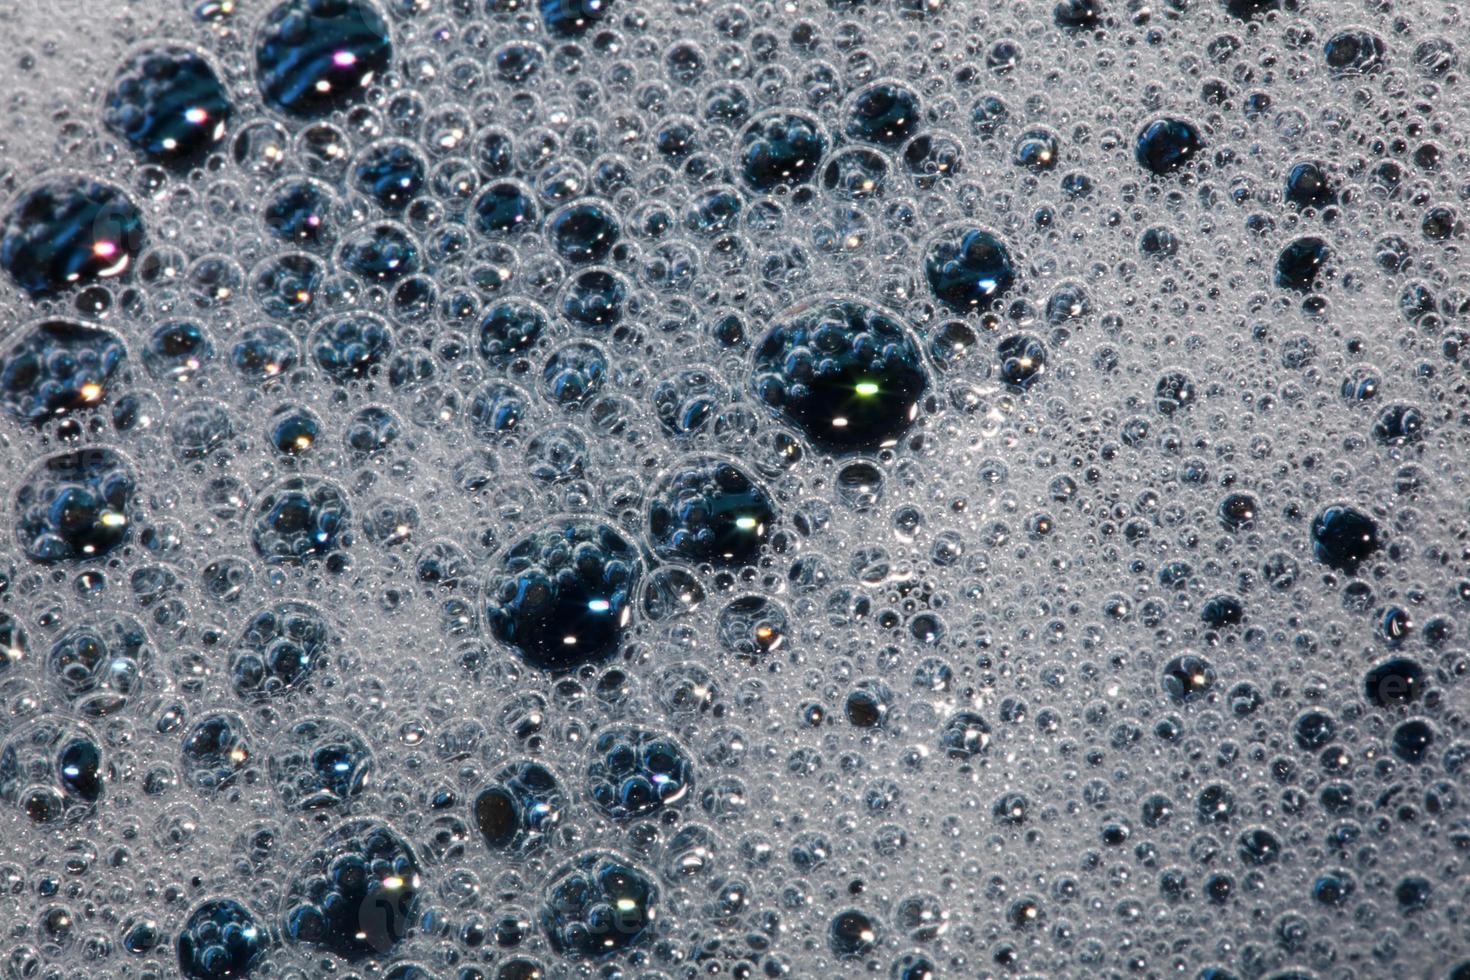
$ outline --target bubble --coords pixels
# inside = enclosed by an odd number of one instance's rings
[[[486,186],[473,201],[471,208],[475,215],[474,226],[480,234],[488,237],[503,236],[508,237],[530,230],[538,224],[539,212],[531,192],[518,183],[511,181],[499,181]]]
[[[121,65],[107,94],[102,116],[106,126],[146,157],[173,166],[191,166],[220,143],[224,137],[234,109],[215,70],[201,55],[178,45],[155,45],[134,54]]]
[[[104,557],[130,539],[133,497],[137,484],[134,465],[117,451],[99,447],[51,455],[30,468],[20,481],[14,497],[15,537],[26,556],[36,562],[74,562]]]
[[[738,142],[737,168],[746,185],[758,194],[806,184],[815,176],[818,166],[828,147],[828,139],[815,117],[791,110],[775,109],[755,117],[742,129]]]
[[[1139,133],[1135,142],[1135,158],[1139,166],[1160,177],[1166,176],[1188,166],[1194,158],[1207,147],[1199,128],[1187,119],[1164,117],[1149,122]]]
[[[144,248],[145,233],[141,212],[124,192],[111,184],[81,177],[53,175],[24,190],[11,204],[0,240],[0,264],[19,287],[35,299],[47,298],[73,286],[85,286],[124,275]]]
[[[585,200],[566,205],[549,215],[546,221],[546,233],[553,248],[560,257],[572,264],[596,263],[605,259],[621,236],[621,224],[615,213],[601,202]]]
[[[349,821],[333,830],[311,850],[290,877],[284,897],[281,930],[287,942],[314,947],[353,963],[388,955],[412,934],[426,891],[418,858],[409,843],[387,824],[371,817]]]
[[[553,951],[566,958],[580,960],[600,959],[641,945],[653,938],[660,902],[660,892],[652,877],[626,858],[614,852],[586,851],[553,873],[543,887],[537,920]]]
[[[202,794],[214,794],[235,786],[242,775],[253,769],[253,740],[243,719],[237,714],[230,712],[214,712],[195,721],[183,738],[181,753],[185,775],[190,785]]]
[[[283,806],[290,811],[308,811],[343,807],[349,804],[369,787],[376,769],[375,756],[364,737],[349,725],[331,718],[309,718],[293,723],[272,743],[268,764],[270,779]]]
[[[0,394],[5,410],[18,420],[37,425],[102,404],[106,400],[115,375],[126,362],[127,351],[120,337],[110,331],[65,320],[47,320],[29,326],[0,355]]]
[[[1015,281],[1015,271],[1009,250],[996,236],[985,230],[961,225],[943,229],[932,238],[925,251],[924,264],[926,278],[936,297],[955,312],[965,313],[981,309],[1008,293]]]
[[[527,853],[543,845],[565,818],[569,802],[554,775],[545,765],[525,760],[506,767],[476,796],[472,805],[473,819],[487,846],[496,851]]]
[[[183,975],[191,980],[213,980],[220,977],[247,976],[263,962],[270,943],[268,930],[248,908],[234,899],[216,897],[197,905],[190,913],[178,935],[177,948],[179,968]]]
[[[751,564],[774,527],[775,513],[772,502],[756,480],[736,464],[710,457],[697,457],[674,467],[655,487],[649,508],[648,525],[656,553],[668,559],[727,566]]]
[[[386,22],[373,4],[361,0],[329,0],[325,4],[308,0],[287,0],[271,9],[256,35],[254,52],[257,83],[267,104],[276,111],[301,118],[317,118],[348,107],[362,98],[366,89],[389,69],[394,52]]]
[[[922,356],[902,323],[892,315],[858,300],[833,298],[804,303],[781,314],[776,323],[755,348],[752,383],[757,397],[801,429],[816,446],[835,454],[869,450],[896,443],[918,416],[919,402],[929,384]]]
[[[921,122],[922,109],[918,95],[900,82],[876,82],[858,91],[846,109],[844,132],[851,139],[893,147],[903,143],[915,133]]]
[[[322,249],[330,247],[336,240],[338,234],[336,197],[327,185],[318,181],[299,178],[290,178],[273,188],[262,211],[262,221],[267,232],[285,244],[306,249]]]
[[[1290,242],[1280,253],[1276,261],[1274,281],[1278,288],[1307,292],[1314,288],[1324,267],[1331,257],[1331,249],[1323,239],[1313,236],[1306,236]]]
[[[532,667],[553,672],[567,671],[614,656],[631,619],[633,593],[643,572],[643,559],[626,537],[612,526],[594,521],[565,518],[524,535],[504,551],[496,561],[485,583],[485,621],[495,638],[512,649]]]
[[[332,316],[318,323],[311,334],[310,351],[315,364],[334,380],[345,383],[368,376],[388,357],[393,348],[393,331],[381,318],[369,313],[358,312]]]
[[[251,530],[251,542],[256,552],[266,563],[291,565],[325,559],[331,564],[342,560],[341,549],[350,544],[350,527],[352,511],[345,492],[333,481],[312,477],[288,477],[263,492],[255,505]]]
[[[11,731],[0,745],[0,800],[19,809],[35,824],[74,823],[88,815],[103,795],[108,773],[101,745],[94,733],[85,725],[49,715],[24,724]]]
[[[1315,555],[1320,562],[1352,574],[1360,563],[1368,559],[1379,549],[1378,526],[1369,516],[1350,506],[1340,505],[1326,508],[1312,520],[1311,533]]]
[[[679,803],[694,787],[694,769],[686,751],[670,738],[654,731],[637,728],[617,728],[602,732],[591,745],[591,759],[586,771],[586,793],[591,802],[610,819],[624,821],[646,816]]]

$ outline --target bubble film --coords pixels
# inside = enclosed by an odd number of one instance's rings
[[[0,978],[22,980],[938,980],[1130,977],[1189,980],[1470,979],[1470,315],[1468,11],[1450,0],[166,0],[119,4],[58,0],[0,11]]]

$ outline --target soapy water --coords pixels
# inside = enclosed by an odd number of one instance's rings
[[[1462,257],[1469,194],[1462,10],[1425,2],[835,0],[745,4],[675,0],[197,0],[141,6],[35,5],[5,14],[6,113],[0,127],[0,431],[7,529],[0,561],[0,900],[5,974],[20,977],[740,978],[819,977],[1469,977],[1466,492],[1470,286]]]

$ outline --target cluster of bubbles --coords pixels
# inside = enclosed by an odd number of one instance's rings
[[[0,903],[6,976],[439,980],[1068,976],[1227,978],[1470,977],[1470,718],[1464,628],[1470,605],[1470,270],[1463,260],[1470,193],[1463,10],[1415,0],[1064,0],[1030,5],[960,0],[195,0],[57,22],[45,3],[7,19],[0,316]]]

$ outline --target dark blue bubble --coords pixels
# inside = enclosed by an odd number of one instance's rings
[[[617,652],[630,621],[635,590],[643,571],[643,561],[635,545],[611,526],[594,521],[567,518],[527,534],[503,552],[485,583],[485,621],[492,634],[537,669],[560,672],[609,658]]]
[[[547,313],[535,304],[524,300],[507,300],[490,307],[479,323],[479,355],[496,367],[505,367],[534,347],[548,329]]]
[[[591,745],[591,759],[586,773],[588,798],[610,819],[624,821],[646,816],[682,800],[691,792],[694,784],[694,768],[686,752],[670,738],[654,731],[638,728],[614,728],[602,732]]]
[[[67,703],[78,713],[93,717],[101,717],[121,711],[144,687],[154,659],[154,652],[145,629],[140,622],[130,616],[115,613],[79,624],[66,631],[52,644],[46,659],[46,671]]]
[[[1044,173],[1056,168],[1060,161],[1060,140],[1054,133],[1045,129],[1031,129],[1021,134],[1013,148],[1013,162],[1035,173]]]
[[[827,139],[816,119],[805,114],[778,108],[752,120],[741,133],[738,142],[736,168],[748,187],[760,193],[766,193],[781,187],[794,187],[808,182],[815,176],[818,166],[827,149]]]
[[[338,261],[342,268],[371,283],[389,284],[414,274],[419,270],[421,263],[419,247],[415,239],[399,225],[384,222],[355,230],[343,240],[338,253]]]
[[[1372,556],[1379,548],[1378,528],[1373,519],[1361,511],[1344,504],[1325,508],[1312,520],[1311,535],[1315,554],[1318,560],[1334,568],[1350,573],[1355,572],[1359,564]]]
[[[1272,832],[1263,828],[1252,828],[1243,832],[1237,841],[1237,854],[1244,865],[1258,867],[1274,864],[1280,857],[1282,846],[1280,839]]]
[[[548,33],[556,37],[567,38],[579,37],[598,24],[606,15],[613,0],[538,0],[538,9],[543,23]]]
[[[393,337],[390,327],[380,318],[370,313],[359,312],[338,315],[327,319],[320,323],[313,332],[310,344],[311,355],[318,367],[334,380],[344,383],[366,377],[375,371],[378,365],[388,357],[393,347]]]
[[[858,300],[831,297],[807,302],[782,315],[755,349],[751,386],[759,398],[802,430],[820,449],[839,454],[872,450],[895,444],[914,422],[929,382],[921,353],[902,323],[895,316]]]
[[[472,817],[487,845],[493,850],[526,853],[541,845],[565,818],[569,802],[552,772],[539,762],[523,761],[504,767],[477,796],[472,805]]]
[[[103,557],[128,540],[132,523],[131,504],[138,483],[132,464],[114,450],[98,447],[54,455],[33,466],[20,481],[15,497],[15,536],[26,556],[37,562],[75,562]]]
[[[559,297],[558,310],[563,317],[579,326],[596,331],[609,330],[623,321],[631,291],[631,285],[625,277],[611,269],[593,268],[580,271],[570,278]]]
[[[269,932],[245,906],[232,899],[219,898],[206,901],[192,911],[177,935],[177,953],[180,972],[189,980],[218,980],[249,977],[263,961],[270,942]]]
[[[475,227],[482,234],[488,236],[509,236],[534,228],[537,221],[538,211],[532,194],[519,184],[511,181],[502,181],[487,186],[476,198],[472,206],[475,217]]]
[[[342,806],[362,794],[367,787],[375,768],[374,754],[362,736],[349,726],[329,718],[308,718],[291,724],[273,747],[269,761],[270,777],[283,806],[290,811],[307,811]]]
[[[891,980],[939,980],[939,970],[933,960],[923,953],[912,952],[904,954],[895,961],[890,971]]]
[[[81,177],[53,177],[22,193],[11,206],[0,242],[0,263],[19,287],[38,300],[73,287],[122,276],[143,249],[145,234],[141,213],[124,192],[109,184]]]
[[[895,82],[878,82],[870,85],[855,95],[846,110],[844,132],[851,139],[893,147],[900,145],[916,132],[922,120],[922,111],[919,96],[905,85]]]
[[[952,759],[967,760],[987,754],[992,739],[990,727],[981,715],[971,710],[960,710],[949,716],[940,732],[939,741],[940,748]]]
[[[584,404],[601,391],[606,382],[609,369],[607,357],[597,345],[584,341],[575,341],[563,345],[551,353],[543,367],[541,379],[543,394],[554,403],[565,408],[573,408]]]
[[[230,662],[231,684],[241,698],[266,698],[278,696],[301,685],[321,664],[326,657],[330,631],[325,619],[317,609],[304,603],[285,601],[262,608],[252,615],[235,646]]]
[[[1045,375],[1047,360],[1046,348],[1040,338],[1027,334],[1015,334],[1002,339],[997,345],[997,356],[1000,366],[1000,378],[1007,386],[1016,391],[1025,392]]]
[[[149,375],[157,380],[184,383],[195,377],[214,360],[215,352],[213,342],[201,325],[192,321],[169,321],[158,325],[150,333],[142,349],[140,358]]]
[[[685,213],[685,227],[692,232],[706,237],[727,233],[737,226],[743,207],[743,197],[732,187],[715,187],[702,192],[691,202]]]
[[[381,406],[371,405],[357,410],[348,419],[343,435],[343,445],[355,460],[361,461],[384,453],[399,440],[403,433],[403,422],[390,410]]]
[[[1345,905],[1352,897],[1356,889],[1355,881],[1351,874],[1344,870],[1332,870],[1322,874],[1314,881],[1311,891],[1313,899],[1324,906],[1335,907]]]
[[[1161,376],[1155,386],[1154,403],[1156,409],[1161,415],[1170,416],[1191,409],[1197,400],[1198,392],[1191,377],[1180,371],[1170,371]]]
[[[1419,442],[1424,438],[1426,422],[1424,415],[1414,406],[1398,404],[1383,407],[1375,420],[1372,429],[1372,434],[1376,442],[1385,446],[1404,446]]]
[[[1299,747],[1308,751],[1318,750],[1328,745],[1336,735],[1337,728],[1336,723],[1332,716],[1324,711],[1313,709],[1303,713],[1293,722],[1292,731],[1293,737]]]
[[[59,785],[65,793],[88,804],[93,803],[100,799],[103,791],[103,772],[101,750],[96,743],[85,737],[74,737],[65,743],[57,757],[57,773]]]
[[[101,797],[107,772],[96,737],[82,725],[57,718],[45,717],[10,731],[0,754],[0,800],[20,809],[34,825],[80,820],[93,812],[94,805]]]
[[[702,96],[702,113],[706,122],[713,124],[733,127],[741,125],[750,115],[752,103],[749,93],[737,82],[720,82],[710,87]]]
[[[251,542],[257,554],[269,564],[298,564],[320,559],[332,559],[350,542],[351,507],[344,491],[332,482],[312,477],[290,477],[262,494],[255,507],[251,530]]]
[[[604,958],[643,944],[651,938],[660,895],[655,881],[625,858],[611,852],[587,852],[552,874],[545,887],[537,918],[549,945],[557,954],[570,959],[587,960]]]
[[[1197,127],[1190,121],[1177,118],[1160,118],[1150,122],[1139,132],[1135,145],[1135,159],[1139,165],[1155,175],[1165,176],[1187,166],[1205,147],[1205,142]]]
[[[104,125],[149,159],[172,166],[186,166],[196,163],[222,140],[233,111],[226,90],[211,65],[195,51],[175,45],[156,45],[133,55],[120,67],[103,106]]]
[[[288,456],[302,456],[314,447],[321,434],[321,422],[317,415],[305,406],[285,405],[275,411],[270,420],[267,436],[272,446],[279,452]]]
[[[675,161],[683,160],[699,149],[700,143],[697,125],[692,119],[677,118],[663,123],[654,135],[654,146],[664,158]]]
[[[651,545],[657,554],[670,560],[725,567],[752,565],[773,530],[776,514],[770,496],[740,465],[710,457],[697,457],[679,463],[654,489],[648,512],[648,526]]]
[[[1285,183],[1285,200],[1298,209],[1322,209],[1338,202],[1337,192],[1323,165],[1312,160],[1295,164],[1287,175]]]
[[[545,54],[537,44],[516,41],[505,44],[494,52],[493,61],[497,76],[503,81],[512,84],[521,84],[533,78],[541,69],[545,60]]]
[[[1324,44],[1323,55],[1326,65],[1334,75],[1361,75],[1379,71],[1384,67],[1386,50],[1384,43],[1376,34],[1361,28],[1351,28],[1334,33]]]
[[[847,147],[832,155],[822,172],[822,185],[827,191],[840,198],[853,201],[865,200],[880,195],[885,188],[890,168],[889,159],[879,151],[864,147]]]
[[[230,788],[253,762],[252,738],[243,720],[237,715],[227,712],[216,712],[197,720],[184,737],[181,750],[185,774],[191,786],[202,793],[213,793]]]
[[[1259,505],[1255,497],[1246,493],[1231,493],[1222,499],[1217,508],[1217,514],[1223,526],[1229,531],[1238,531],[1252,526],[1259,511]]]
[[[285,319],[308,315],[313,309],[326,272],[326,267],[320,260],[306,253],[287,253],[266,259],[256,269],[253,275],[252,287],[255,297],[269,317]]]
[[[1406,705],[1417,701],[1423,692],[1426,677],[1424,669],[1417,661],[1407,658],[1395,657],[1374,666],[1365,674],[1363,688],[1365,698],[1370,704],[1381,708]]]
[[[1196,655],[1184,655],[1170,659],[1162,671],[1161,683],[1164,690],[1175,702],[1187,703],[1202,699],[1213,689],[1216,677],[1212,665],[1205,659]]]
[[[1139,248],[1142,253],[1153,258],[1166,258],[1174,256],[1178,252],[1179,242],[1178,238],[1170,229],[1163,227],[1155,227],[1144,230],[1139,242]]]
[[[288,941],[311,946],[352,962],[386,956],[411,935],[419,921],[425,892],[420,863],[411,845],[388,825],[374,820],[354,820],[335,829],[309,855],[288,882],[281,931]]]
[[[963,142],[950,135],[941,133],[922,133],[909,140],[902,150],[901,157],[904,166],[916,186],[922,190],[930,190],[942,181],[956,178],[963,172],[965,151]]]
[[[1096,0],[1060,0],[1053,8],[1053,21],[1061,30],[1072,31],[1094,30],[1103,23],[1102,5]]]
[[[1222,0],[1222,4],[1228,13],[1241,20],[1250,20],[1262,17],[1271,12],[1282,9],[1283,4],[1282,0]],[[1295,0],[1287,0],[1288,7],[1294,9],[1296,5]]]
[[[293,178],[272,189],[262,210],[262,220],[268,232],[278,240],[293,246],[311,249],[327,247],[335,241],[337,232],[334,214],[336,204],[334,195],[327,186],[316,181],[302,178]]]
[[[1328,245],[1322,238],[1306,236],[1290,242],[1279,255],[1274,268],[1274,282],[1278,288],[1307,292],[1313,289],[1317,282],[1320,273],[1332,254]]]
[[[367,147],[353,164],[350,175],[352,188],[375,202],[386,211],[397,213],[405,209],[411,201],[423,192],[427,176],[427,163],[423,155],[412,144],[395,140],[385,140]]]
[[[969,312],[983,309],[1009,291],[1015,280],[1015,270],[1009,250],[995,235],[982,229],[962,226],[943,230],[932,239],[925,254],[924,265],[927,280],[936,297],[945,305],[958,312]]]
[[[976,134],[985,137],[993,136],[1010,117],[1009,108],[1001,98],[995,95],[984,95],[975,102],[971,110],[971,125]]]
[[[362,0],[287,0],[271,10],[258,32],[255,44],[257,84],[268,106],[289,115],[307,118],[320,117],[359,102],[368,87],[389,70],[393,53],[387,24],[375,6]]]
[[[262,384],[289,372],[296,366],[298,359],[298,345],[291,333],[280,327],[268,324],[245,329],[231,347],[230,360],[238,375],[245,381],[256,384]]]
[[[26,329],[14,343],[0,355],[0,405],[12,416],[24,422],[39,424],[99,405],[105,401],[115,374],[126,360],[127,352],[120,338],[110,331],[69,321],[52,320],[38,323]]]
[[[584,264],[598,262],[605,258],[620,238],[621,226],[617,217],[610,207],[599,201],[587,200],[564,206],[549,217],[546,223],[546,234],[556,253],[571,264]]]
[[[1228,626],[1238,625],[1243,621],[1245,614],[1244,604],[1237,598],[1229,595],[1217,595],[1208,600],[1200,609],[1200,620],[1207,626],[1213,629],[1222,629]]]
[[[1428,721],[1421,719],[1411,719],[1398,725],[1393,731],[1390,741],[1390,747],[1394,755],[1402,761],[1412,764],[1417,764],[1424,761],[1434,741],[1434,730]]]
[[[1419,912],[1428,906],[1433,891],[1431,882],[1426,877],[1410,876],[1401,880],[1393,891],[1401,912],[1410,913]]]
[[[877,948],[881,935],[877,921],[866,913],[853,908],[839,913],[831,920],[827,933],[828,946],[834,955],[843,958],[856,958],[866,956]]]
[[[530,400],[525,392],[513,385],[504,382],[490,381],[476,391],[471,401],[467,416],[471,430],[482,439],[491,439],[514,430],[528,413]]]
[[[486,178],[498,178],[507,176],[515,169],[515,150],[514,137],[509,133],[499,129],[492,128],[477,133],[471,145],[471,158],[476,165],[480,174]]]

